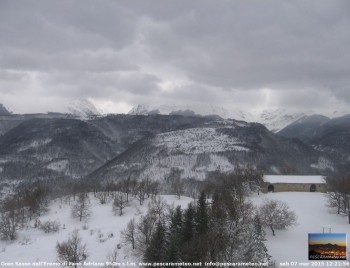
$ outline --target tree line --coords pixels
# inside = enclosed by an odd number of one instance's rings
[[[72,217],[82,221],[91,216],[90,198],[94,197],[102,204],[112,203],[113,210],[116,215],[122,216],[126,207],[135,199],[141,205],[149,198],[148,213],[142,216],[138,220],[132,219],[121,234],[122,242],[131,248],[136,255],[148,262],[207,262],[211,261],[226,262],[267,262],[273,266],[265,244],[265,227],[269,228],[275,236],[275,230],[284,229],[296,222],[296,216],[285,203],[267,199],[259,209],[247,198],[253,192],[259,192],[262,182],[262,173],[252,169],[237,169],[229,174],[215,173],[202,185],[198,200],[190,203],[187,208],[169,206],[159,195],[160,187],[159,183],[148,179],[138,180],[130,178],[122,179],[116,182],[98,183],[85,183],[80,185],[66,181],[66,194],[52,195],[52,189],[40,181],[34,183],[32,187],[25,187],[10,196],[2,203],[1,210],[0,234],[3,239],[16,240],[16,231],[23,226],[23,222],[38,218],[46,211],[50,198],[59,197],[70,205]],[[84,259],[88,258],[88,253],[76,231],[70,236],[68,241],[57,244],[56,248],[58,256],[62,261]],[[170,191],[179,198],[183,192],[184,185],[179,176],[174,176],[170,181]],[[60,222],[50,221],[43,223],[38,222],[37,226],[45,232],[55,232],[59,230]],[[78,257],[70,252],[72,244],[80,242],[81,253]],[[112,254],[115,258],[116,251]]]
[[[282,202],[267,199],[260,208],[256,208],[247,198],[249,193],[258,189],[261,179],[260,175],[252,171],[237,170],[233,173],[219,176],[215,181],[209,181],[201,193],[197,201],[189,204],[186,209],[179,206],[175,208],[167,206],[161,199],[155,199],[150,203],[149,212],[138,220],[132,219],[121,233],[122,242],[131,248],[135,254],[150,263],[159,262],[177,263],[182,262],[235,262],[245,262],[268,263],[273,266],[265,244],[266,239],[264,227],[269,227],[275,236],[275,230],[284,229],[296,223],[296,217],[294,212],[290,211],[288,205]]]
[[[326,181],[327,183],[327,191],[328,205],[331,207],[335,208],[337,210],[337,214],[344,215],[348,218],[348,222],[350,225],[350,181],[347,175],[343,174],[344,175],[338,175],[327,177]]]

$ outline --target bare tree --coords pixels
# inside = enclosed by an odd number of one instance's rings
[[[107,191],[101,191],[103,192],[98,192],[95,194],[96,198],[100,201],[100,204],[106,204],[108,202],[109,194]]]
[[[270,228],[272,232],[273,236],[275,236],[275,229],[280,230],[285,229],[289,226],[295,225],[297,221],[296,214],[292,211],[290,209],[287,203],[281,201],[265,199],[263,203],[260,208],[260,215],[263,225]]]
[[[129,176],[127,179],[122,179],[118,186],[118,187],[120,190],[122,192],[126,194],[126,199],[128,203],[129,201],[129,196],[132,190],[133,181],[132,181]]]
[[[119,216],[122,216],[123,214],[123,210],[126,206],[127,208],[128,203],[127,198],[128,200],[127,194],[118,192],[120,193],[117,193],[114,199],[113,206],[113,210],[116,214],[117,211],[119,211]]]
[[[350,183],[347,175],[339,175],[333,177],[327,178],[328,198],[328,202],[329,206],[334,207],[338,208],[337,209],[338,214],[345,214],[348,218],[348,222],[350,225]]]
[[[149,188],[150,188],[149,190],[152,197],[153,195],[153,197],[157,195],[159,191],[159,182],[157,181],[151,181]]]
[[[49,220],[45,222],[44,222],[39,225],[39,229],[43,230],[45,234],[46,233],[51,233],[58,232],[61,226],[59,220],[57,220],[53,221]]]
[[[327,193],[328,203],[329,207],[333,207],[337,208],[337,214],[341,214],[340,213],[345,210],[344,209],[342,198],[342,194],[339,192],[335,191],[333,192],[329,192]]]
[[[138,253],[144,254],[148,245],[149,245],[150,241],[157,219],[151,214],[145,214],[147,215],[141,217],[140,221],[137,226],[136,247],[136,249],[140,252]]]
[[[181,196],[182,194],[183,196],[184,190],[184,184],[182,179],[180,178],[182,177],[175,177],[172,182],[171,187],[173,192],[178,198],[179,200]]]
[[[12,210],[2,213],[0,217],[0,235],[2,239],[9,240],[15,240],[17,235],[17,231],[19,227],[19,224],[20,220],[18,215],[16,211]]]
[[[151,193],[151,182],[147,176],[145,180],[144,178],[145,188],[145,194],[147,197],[148,198],[150,197]]]
[[[136,227],[135,220],[134,218],[130,220],[126,228],[127,229],[122,230],[121,233],[121,238],[123,243],[127,245],[131,245],[131,246],[134,251],[135,247],[136,231]]]
[[[89,198],[87,194],[85,193],[80,193],[76,202],[72,207],[71,211],[73,219],[74,218],[79,218],[79,219],[81,222],[83,218],[88,218],[91,214],[91,206]]]
[[[87,259],[88,255],[86,248],[86,244],[82,244],[82,239],[79,235],[79,231],[77,229],[72,232],[72,233],[69,238],[66,242],[59,243],[57,242],[56,248],[58,260],[64,262],[70,263],[70,266],[75,266],[73,267],[81,266],[80,264]]]
[[[118,246],[115,246],[113,250],[112,251],[108,253],[107,258],[108,262],[107,260],[107,266],[105,267],[119,267],[119,265],[117,265],[118,261]]]
[[[142,182],[138,183],[137,187],[135,189],[135,193],[134,193],[136,197],[140,204],[141,206],[143,203],[145,198],[146,192],[146,185],[145,181],[140,181]]]
[[[167,211],[169,208],[169,206],[162,197],[158,196],[154,196],[156,197],[153,197],[151,202],[148,205],[148,209],[149,213],[154,215],[159,220],[163,220]]]

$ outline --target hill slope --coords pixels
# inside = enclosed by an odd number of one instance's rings
[[[193,178],[199,180],[204,180],[210,171],[229,171],[238,166],[252,166],[270,173],[278,173],[293,170],[300,173],[318,173],[317,168],[313,168],[323,156],[312,148],[296,140],[287,139],[276,135],[267,130],[264,126],[254,123],[248,123],[232,120],[218,120],[190,127],[149,136],[135,143],[127,150],[88,176],[88,179],[111,180],[131,176],[138,178],[143,178],[147,177],[163,181],[172,176],[179,175],[183,178]]]
[[[0,138],[0,173],[2,179],[8,180],[46,179],[65,177],[77,178],[92,171],[106,161],[114,156],[115,146],[112,141],[95,127],[87,122],[71,119],[34,119],[25,121],[9,131]]]
[[[346,115],[338,118],[329,119],[321,116],[315,116],[304,118],[304,120],[292,124],[281,131],[278,134],[283,136],[299,138],[317,150],[325,154],[335,162],[338,163],[341,172],[347,172],[350,166],[350,115]]]

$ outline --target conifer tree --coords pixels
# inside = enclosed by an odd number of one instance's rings
[[[200,196],[197,203],[195,218],[195,235],[192,242],[192,256],[194,259],[194,261],[200,261],[204,262],[207,258],[208,252],[208,228],[209,220],[208,209],[206,201],[206,196],[204,192],[201,192]]]
[[[185,242],[191,240],[194,234],[195,228],[195,211],[193,206],[192,203],[190,203],[184,213],[184,218],[182,232],[182,236],[183,242]]]
[[[271,256],[268,253],[268,251],[265,244],[266,239],[265,236],[265,232],[262,225],[259,215],[254,216],[252,235],[251,240],[247,248],[247,251],[245,255],[249,261],[258,263],[259,262],[264,263],[262,262],[267,262],[269,261]]]
[[[161,221],[158,221],[156,227],[155,231],[152,236],[149,245],[146,250],[144,257],[145,262],[162,262],[165,260],[166,256],[167,243],[166,236],[166,229],[164,225]]]
[[[197,206],[196,219],[196,228],[197,234],[201,235],[206,234],[206,233],[208,229],[208,221],[209,216],[208,215],[208,211],[206,201],[205,193],[203,192],[201,192],[201,194],[198,200]]]
[[[169,247],[167,255],[167,261],[172,262],[178,262],[180,259],[180,250],[182,245],[182,241],[181,237],[183,224],[183,218],[182,211],[180,206],[177,206],[175,210],[174,214],[171,216],[169,230]]]
[[[222,259],[222,252],[224,252],[226,247],[227,239],[226,229],[225,227],[227,223],[226,218],[226,211],[221,198],[217,191],[213,195],[209,215],[209,222],[208,233],[207,235],[209,256],[210,260],[214,262]]]
[[[198,240],[199,237],[196,231],[197,222],[196,221],[196,213],[195,208],[192,203],[190,203],[184,213],[183,227],[182,232],[182,236],[183,242],[181,250],[181,261],[188,262],[198,262],[199,260],[199,254],[200,248],[199,250],[200,242],[202,242]]]

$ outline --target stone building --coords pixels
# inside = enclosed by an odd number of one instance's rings
[[[265,175],[263,179],[264,183],[262,187],[262,192],[286,192],[290,191],[301,192],[319,192],[326,193],[326,181],[324,176],[305,176],[299,175],[301,176],[289,175]]]

